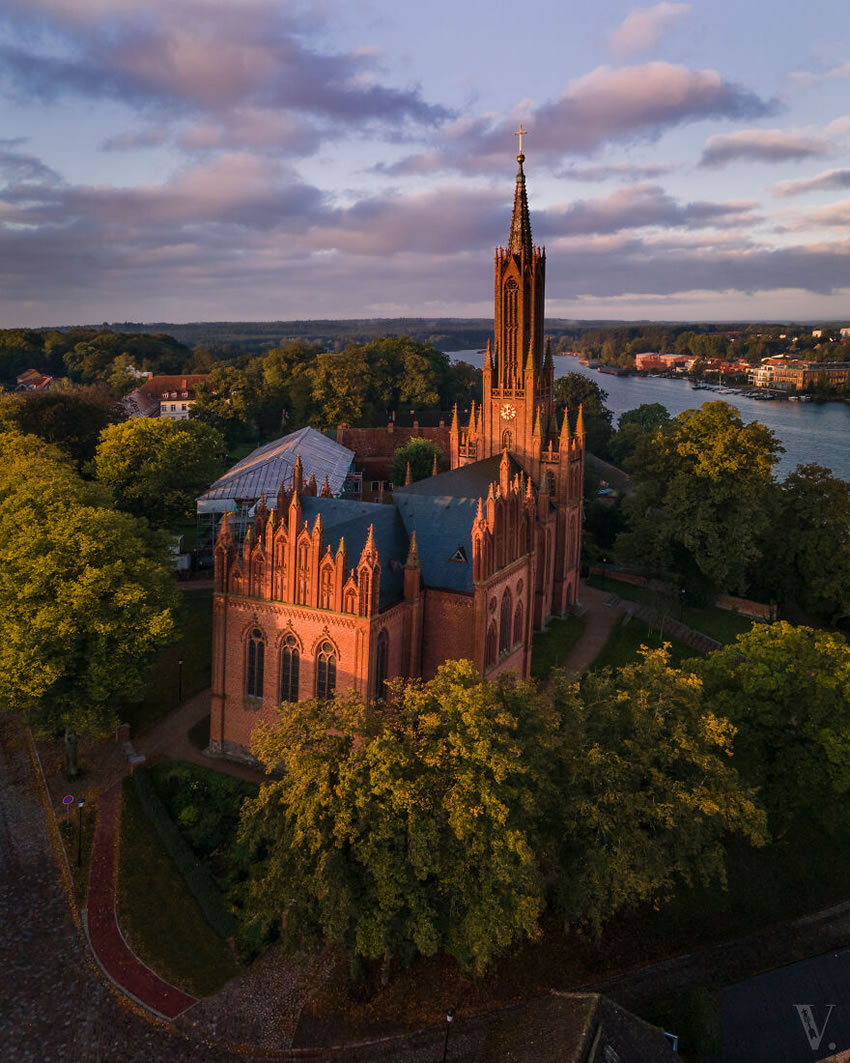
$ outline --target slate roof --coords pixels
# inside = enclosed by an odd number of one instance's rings
[[[417,482],[408,486],[393,489],[393,503],[399,512],[409,537],[415,529],[423,580],[425,586],[469,593],[473,592],[471,528],[476,516],[479,497],[486,500],[490,483],[499,481],[500,455],[494,456]],[[522,469],[519,463],[511,457],[511,478]],[[464,550],[466,562],[451,559],[457,555],[458,546]]]
[[[341,499],[324,498],[320,496],[301,496],[303,518],[311,531],[317,515],[321,513],[325,545],[330,545],[332,554],[336,554],[340,539],[344,537],[348,555],[349,568],[356,568],[366,541],[370,524],[374,526],[374,537],[381,565],[379,608],[383,610],[403,597],[403,569],[410,543],[396,506]]]
[[[300,453],[306,482],[313,474],[321,490],[326,474],[334,496],[340,492],[354,458],[354,453],[313,428],[306,427],[257,449],[230,469],[197,499],[200,508],[209,503],[238,500],[257,500],[263,493],[269,506],[277,495],[281,482],[289,485],[296,458]]]

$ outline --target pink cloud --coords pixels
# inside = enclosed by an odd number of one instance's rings
[[[774,194],[781,197],[789,197],[803,194],[812,191],[850,188],[850,169],[831,169],[820,173],[813,177],[776,183],[773,189]]]
[[[648,50],[656,45],[663,35],[692,11],[691,4],[681,3],[661,2],[649,8],[639,8],[632,11],[610,38],[610,47],[616,54],[625,55]]]
[[[796,133],[786,133],[778,129],[750,129],[728,134],[721,134],[710,137],[706,143],[700,161],[700,166],[718,168],[738,159],[767,162],[790,161],[828,155],[832,149],[830,143],[822,137],[811,137]]]

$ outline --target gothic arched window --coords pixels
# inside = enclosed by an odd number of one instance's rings
[[[308,598],[308,579],[309,557],[309,546],[305,541],[299,545],[298,552],[297,600],[297,604],[306,605]]]
[[[336,666],[337,662],[334,647],[330,642],[323,642],[320,647],[316,662],[316,697],[322,699],[327,699],[333,695],[336,685]]]
[[[518,602],[514,615],[514,628],[513,641],[515,645],[523,642],[525,637],[523,622],[523,607],[522,602]]]
[[[284,640],[281,656],[280,702],[296,702],[299,698],[299,685],[300,657],[297,639],[291,635]]]
[[[248,641],[247,656],[246,692],[249,697],[263,698],[264,669],[264,657],[265,643],[261,630],[254,628]]]
[[[502,599],[500,614],[499,653],[501,654],[509,651],[512,644],[512,624],[513,616],[512,603],[510,591],[506,589]]]
[[[513,435],[510,430],[504,430],[502,437],[502,450],[507,449],[509,452],[512,448],[512,441]]]
[[[488,630],[485,645],[485,667],[490,667],[496,662],[497,654],[497,635],[495,622],[492,622]]]
[[[387,678],[388,670],[388,635],[385,629],[378,634],[376,646],[375,669],[375,696],[378,701],[384,698],[384,686]]]

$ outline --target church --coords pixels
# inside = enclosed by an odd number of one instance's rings
[[[567,412],[559,426],[553,404],[554,364],[544,333],[545,250],[533,244],[521,147],[508,242],[496,250],[494,265],[494,336],[486,351],[481,399],[462,426],[455,408],[449,433],[451,470],[395,489],[390,502],[372,503],[333,497],[328,483],[306,482],[300,459],[270,505],[262,498],[241,542],[225,512],[217,534],[214,569],[213,663],[210,753],[248,757],[251,731],[260,719],[273,720],[278,704],[352,690],[368,701],[380,701],[387,680],[397,677],[430,679],[446,660],[468,658],[487,679],[511,671],[526,678],[530,673],[533,632],[575,605],[579,577],[584,451],[581,409],[571,432]]]

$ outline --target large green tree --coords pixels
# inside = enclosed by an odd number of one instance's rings
[[[613,415],[606,405],[607,393],[594,381],[581,373],[571,372],[557,379],[554,385],[554,402],[560,416],[566,408],[569,412],[571,428],[574,428],[579,405],[582,406],[587,448],[594,454],[603,457],[607,455],[608,445],[613,432],[612,423]]]
[[[705,697],[700,680],[688,671],[670,667],[667,650],[644,650],[640,661],[616,671],[589,672],[581,682],[569,682],[562,676],[554,676],[554,692],[566,736],[561,793],[563,797],[559,900],[566,921],[585,923],[596,929],[622,909],[647,900],[659,904],[681,882],[724,880],[724,837],[734,831],[758,845],[765,841],[765,820],[752,791],[741,782],[731,762],[734,728]]]
[[[4,544],[4,562],[0,569],[0,706],[21,713],[38,733],[66,732],[72,773],[75,769],[75,735],[106,733],[117,723],[117,706],[143,696],[153,653],[173,636],[174,578],[162,563],[159,545],[139,522],[108,507],[108,494],[100,485],[83,482],[63,454],[34,437],[0,433],[0,537]]]
[[[215,367],[196,388],[196,400],[190,411],[190,418],[204,423],[217,430],[225,439],[229,446],[235,446],[241,442],[256,440],[261,430],[260,420],[262,409],[262,380],[258,375],[232,365]]]
[[[25,435],[36,435],[46,442],[57,445],[79,463],[92,461],[101,431],[116,419],[117,413],[114,395],[104,388],[94,386],[8,395],[0,397],[0,426],[11,428]]]
[[[123,423],[110,426],[102,431],[95,459],[97,479],[110,488],[119,507],[138,517],[146,517],[155,528],[169,528],[193,515],[195,498],[205,490],[221,471],[225,441],[216,429],[198,420],[174,421],[163,418],[134,418]]]
[[[275,727],[257,726],[252,748],[263,762],[284,768],[283,777],[262,787],[259,797],[245,806],[241,836],[268,854],[264,871],[255,881],[251,905],[258,920],[277,923],[284,911],[284,941],[290,948],[316,947],[326,939],[343,945],[352,958],[384,959],[430,955],[442,948],[472,969],[481,971],[500,950],[526,937],[536,937],[545,897],[539,826],[554,802],[550,779],[553,748],[557,741],[555,722],[529,685],[509,683],[497,686],[482,681],[469,662],[449,662],[430,683],[397,686],[372,731],[363,705],[350,698],[285,706]]]
[[[750,782],[761,787],[763,798],[777,830],[787,825],[789,817],[801,812],[829,823],[847,823],[850,788],[850,647],[841,635],[781,622],[770,625],[759,625],[704,660],[692,662],[702,678],[710,703],[737,727],[736,757]]]
[[[775,595],[784,602],[795,602],[812,614],[834,623],[850,614],[850,483],[832,476],[829,469],[816,464],[799,465],[779,487],[779,518],[774,524],[768,549],[772,560],[769,574]]]
[[[625,560],[652,574],[669,577],[686,587],[694,597],[709,597],[718,590],[745,591],[749,568],[761,555],[763,537],[770,523],[774,465],[782,449],[772,432],[757,422],[744,425],[736,409],[723,401],[705,403],[700,410],[685,410],[669,426],[641,438],[630,467],[639,487],[634,496],[624,503],[631,529],[618,539],[618,550]]]
[[[609,449],[612,460],[617,464],[626,467],[643,439],[668,426],[672,417],[661,403],[648,403],[626,412],[620,416],[617,429],[610,441]]]
[[[436,457],[438,471],[442,471],[444,460],[444,456],[442,450],[436,442],[422,438],[414,437],[406,444],[395,451],[391,472],[392,481],[397,487],[405,483],[408,465],[410,469],[412,482],[416,482],[432,475]]]

